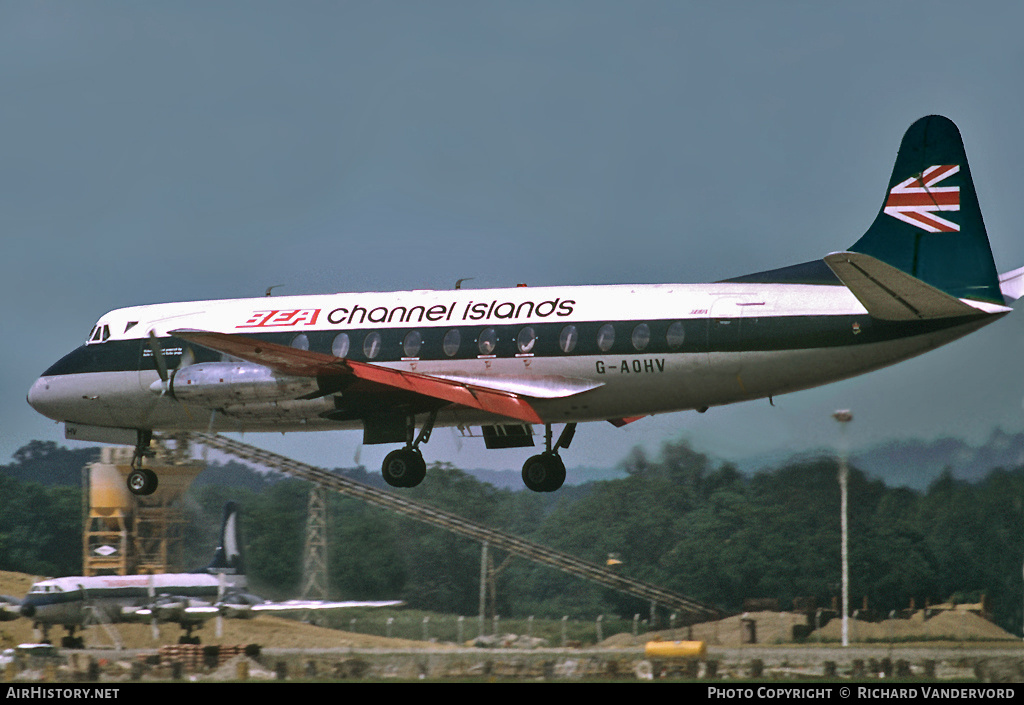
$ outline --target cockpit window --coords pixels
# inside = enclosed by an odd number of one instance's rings
[[[109,339],[110,335],[109,326],[105,324],[103,325],[98,325],[93,328],[87,341],[87,344],[103,342]]]

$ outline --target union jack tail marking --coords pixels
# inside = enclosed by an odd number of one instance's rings
[[[891,189],[884,208],[884,213],[929,232],[957,232],[961,229],[958,224],[937,216],[939,211],[960,211],[960,188],[956,186],[935,186],[940,182],[959,172],[959,165],[936,165],[927,168],[920,175],[912,177],[898,184]]]

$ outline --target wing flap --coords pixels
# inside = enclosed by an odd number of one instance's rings
[[[241,359],[268,367],[284,374],[302,376],[346,375],[392,389],[397,389],[531,423],[544,423],[530,403],[520,395],[486,386],[393,369],[379,365],[354,361],[322,353],[299,349],[246,337],[214,332],[183,329],[169,332],[174,336]]]
[[[828,255],[823,259],[837,276],[850,290],[873,318],[890,321],[899,321],[976,316],[984,312],[896,268],[868,255],[852,252],[841,252]]]

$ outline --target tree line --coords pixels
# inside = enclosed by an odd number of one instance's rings
[[[799,461],[747,476],[698,452],[683,441],[665,444],[654,459],[635,448],[621,465],[627,476],[543,494],[494,488],[448,464],[434,464],[420,486],[402,491],[414,499],[602,564],[613,554],[622,572],[730,611],[740,611],[746,598],[774,598],[787,609],[795,598],[809,598],[828,608],[840,591],[840,518],[836,460],[829,458]],[[883,612],[945,601],[978,602],[985,596],[1000,627],[1021,634],[1024,544],[1024,467],[992,469],[981,481],[968,483],[945,471],[924,491],[891,486],[851,468],[849,483],[851,602]],[[333,493],[329,499],[328,559],[332,597],[356,599],[401,598],[414,608],[457,614],[477,613],[481,548],[471,541]],[[238,466],[209,469],[218,482],[196,482],[182,503],[187,518],[186,567],[205,566],[217,543],[221,511],[226,500],[239,501],[249,576],[255,589],[272,597],[295,597],[300,587],[309,484],[295,479],[279,479]],[[81,574],[81,491],[77,485],[42,485],[25,479],[27,468],[82,462],[78,452],[34,441],[0,470],[0,569],[48,575]],[[512,560],[491,549],[496,574],[493,609],[503,616],[593,617],[598,614],[646,615],[650,607],[631,597],[521,559]],[[380,476],[362,469],[342,471],[379,485]]]

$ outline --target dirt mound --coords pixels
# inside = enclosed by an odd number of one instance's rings
[[[931,640],[968,641],[1019,640],[1015,636],[975,613],[956,609],[937,612],[926,619],[924,610],[917,611],[907,619],[888,619],[877,622],[866,622],[849,619],[849,636],[851,641],[909,641],[914,639]],[[826,640],[841,641],[841,620],[836,618],[812,635],[812,641],[817,635]]]
[[[927,641],[1019,641],[1015,636],[973,612],[955,609],[933,613],[926,620],[924,611],[918,611],[908,619],[887,619],[876,623],[849,619],[849,636],[851,642],[911,642],[916,640]],[[708,645],[739,646],[747,642],[748,632],[743,620],[754,620],[758,645],[793,643],[793,626],[808,624],[804,614],[781,612],[752,612],[726,618],[722,620],[634,636],[627,634],[616,635],[602,642],[602,646],[621,647],[641,645],[652,640],[704,640]],[[818,640],[833,642],[841,642],[841,619],[833,619],[822,628],[811,633],[806,641],[812,643]]]

